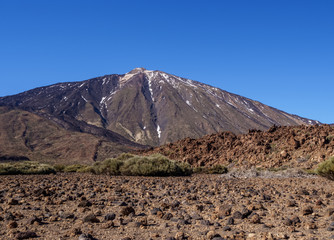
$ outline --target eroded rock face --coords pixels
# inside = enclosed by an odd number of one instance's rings
[[[0,220],[0,239],[26,239],[31,238],[52,239],[56,236],[62,239],[251,239],[330,239],[334,230],[334,199],[332,195],[334,188],[332,182],[326,179],[306,176],[270,178],[254,177],[241,178],[237,175],[231,176],[196,175],[191,177],[113,177],[71,173],[43,176],[0,176]],[[16,199],[19,204],[10,204],[10,199]]]
[[[158,152],[171,158],[184,161],[196,166],[209,166],[215,164],[221,164],[232,167],[242,167],[246,168],[255,167],[292,167],[311,168],[323,161],[334,155],[334,127],[327,125],[309,126],[279,127],[275,126],[264,132],[256,130],[249,131],[249,134],[236,135],[230,132],[224,132],[217,134],[208,135],[198,139],[187,138],[174,143],[164,145],[151,150],[143,151],[147,154]]]

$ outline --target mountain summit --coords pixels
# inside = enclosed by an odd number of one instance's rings
[[[251,129],[267,129],[273,125],[287,125],[316,124],[320,122],[292,115],[258,102],[205,84],[180,77],[160,71],[153,71],[142,68],[136,68],[123,75],[113,74],[78,82],[60,83],[27,91],[16,95],[0,98],[0,105],[16,107],[29,111],[53,120],[64,127],[74,129],[77,124],[85,124],[86,128],[81,126],[80,131],[86,131],[87,128],[92,127],[114,132],[130,140],[141,144],[158,145],[188,137],[196,138],[211,133],[222,131],[231,131],[235,133],[244,133]]]

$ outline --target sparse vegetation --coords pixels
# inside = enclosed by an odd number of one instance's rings
[[[50,165],[31,161],[23,161],[23,162],[3,163],[0,164],[0,175],[6,175],[25,174],[45,174],[56,173],[56,172],[55,168]]]
[[[225,166],[221,165],[217,164],[219,165],[215,165],[208,167],[198,167],[194,169],[195,174],[196,173],[209,174],[224,174],[228,172],[228,170]]]
[[[108,159],[102,162],[97,163],[92,166],[90,170],[91,171],[96,174],[124,175],[133,176],[184,176],[192,174],[192,170],[189,164],[173,161],[164,156],[159,154],[155,154],[148,156],[140,156],[128,154],[121,154],[118,158]]]
[[[334,180],[334,155],[327,160],[323,162],[318,165],[314,172],[319,175],[325,177],[329,179]]]

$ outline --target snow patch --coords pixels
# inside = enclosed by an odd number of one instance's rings
[[[216,104],[216,107],[220,108],[220,105],[218,104]]]
[[[106,77],[101,80],[103,80],[102,84],[103,86],[106,82],[107,78]]]
[[[106,98],[107,97],[102,97],[101,102],[100,100],[100,105],[102,105]]]
[[[186,102],[190,107],[191,105],[191,104],[187,99]]]
[[[157,131],[159,139],[161,138],[161,130],[159,125],[157,125]]]
[[[144,131],[146,128],[146,126],[144,126],[143,129]]]
[[[82,99],[86,102],[88,102],[86,98],[84,98],[81,94]]]
[[[149,72],[147,73],[148,81],[149,89],[151,96],[152,100],[154,101],[153,93],[152,84],[153,72]]]

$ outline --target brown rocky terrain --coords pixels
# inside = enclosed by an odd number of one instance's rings
[[[305,168],[309,169],[321,162],[334,155],[334,130],[333,126],[325,125],[315,126],[283,126],[279,127],[275,126],[266,131],[250,130],[248,134],[243,134],[237,135],[230,132],[223,132],[216,134],[207,135],[198,139],[194,139],[188,138],[152,149],[144,151],[146,153],[160,153],[171,158],[187,162],[195,166],[208,166],[216,164],[222,164],[231,167],[256,167],[271,168],[269,167]]]
[[[30,238],[45,239],[124,239],[162,239],[167,240],[178,239],[247,239],[251,240],[266,239],[334,239],[334,190],[332,182],[323,178],[307,175],[289,176],[253,177],[247,178],[228,175],[195,175],[191,177],[113,177],[102,175],[78,174],[58,174],[56,175],[0,176],[0,239],[26,239]]]
[[[90,164],[126,151],[128,151],[142,147],[138,144],[133,143],[123,137],[116,135],[112,135],[107,133],[102,136],[91,133],[83,133],[79,131],[75,131],[67,130],[56,124],[52,121],[48,120],[37,115],[23,110],[4,107],[0,107],[0,161],[19,160],[32,160],[42,162],[64,164],[73,164],[77,163],[84,164]]]

